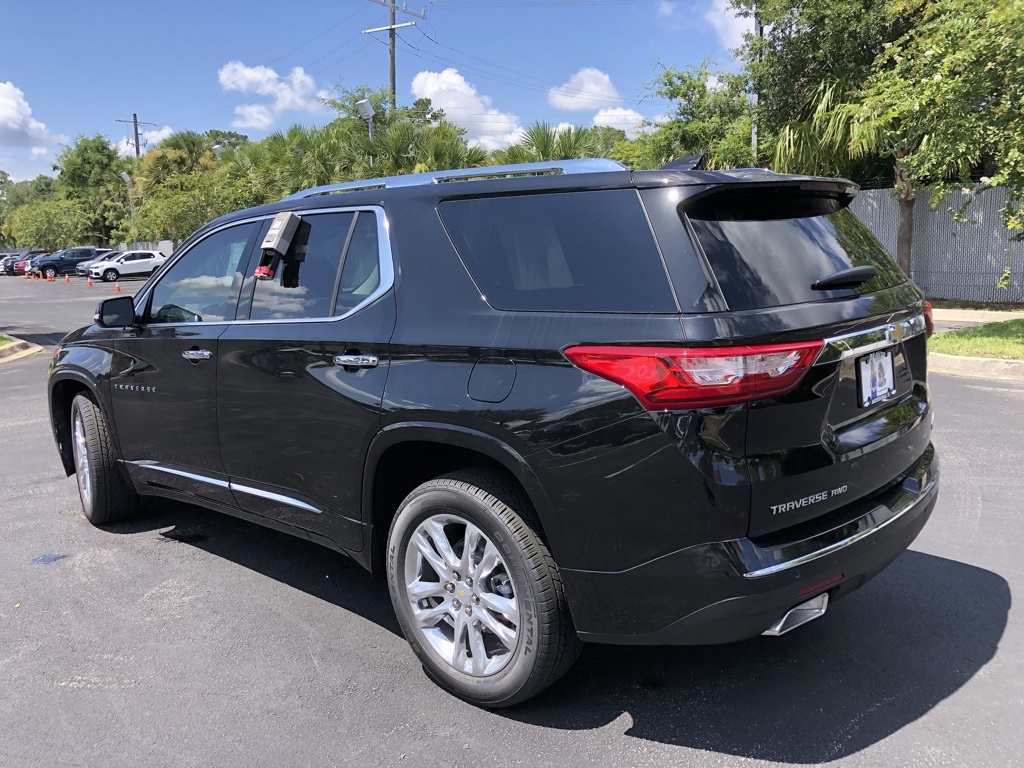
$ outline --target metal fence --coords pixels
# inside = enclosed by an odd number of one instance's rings
[[[1009,198],[1004,188],[994,188],[981,193],[967,210],[968,222],[955,222],[953,212],[966,201],[967,195],[959,192],[951,194],[935,209],[931,208],[929,193],[920,193],[915,204],[912,261],[912,277],[927,297],[983,302],[1024,302],[1024,242],[1014,241],[1003,224],[1001,211]],[[898,205],[890,190],[863,190],[850,207],[894,256],[898,223]],[[1005,288],[997,287],[1008,266],[1010,270],[1009,285]]]

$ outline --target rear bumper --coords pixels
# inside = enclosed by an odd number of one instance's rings
[[[622,644],[705,644],[730,642],[760,635],[788,610],[826,591],[830,602],[856,589],[885,568],[911,544],[929,518],[938,495],[939,463],[931,445],[896,485],[874,499],[857,504],[843,519],[819,526],[803,525],[797,535],[755,541],[745,538],[690,547],[619,573],[563,569],[562,574],[580,638],[590,642]]]

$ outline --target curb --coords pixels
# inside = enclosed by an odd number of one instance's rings
[[[1024,381],[1024,361],[986,358],[965,357],[933,352],[929,352],[928,357],[928,370],[930,374],[935,373],[966,377],[1020,381]]]
[[[34,354],[43,350],[43,347],[11,336],[7,336],[12,339],[11,343],[0,346],[0,363],[16,360]]]

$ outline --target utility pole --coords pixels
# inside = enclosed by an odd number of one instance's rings
[[[133,113],[132,120],[115,120],[118,122],[125,123],[129,123],[133,124],[135,154],[137,158],[140,156],[139,124],[158,127],[158,124],[144,122],[140,123],[135,112]]]
[[[756,166],[758,163],[758,133],[757,118],[758,96],[756,89],[752,95],[752,103],[753,109],[752,116],[751,145],[753,157]],[[757,7],[755,3],[753,14],[754,30],[758,38],[759,45],[763,40],[764,34],[764,28],[760,21]],[[759,63],[761,60],[761,51],[759,46],[757,57]]]
[[[372,2],[388,9],[389,13],[389,26],[366,30],[362,31],[365,34],[388,30],[389,34],[389,71],[390,107],[392,111],[396,108],[396,69],[395,65],[396,49],[396,29],[415,25],[417,22],[409,22],[401,24],[396,24],[396,12],[401,12],[424,20],[426,17],[425,13],[418,13],[408,10],[407,4],[401,7],[397,6],[395,0],[386,1],[382,0],[369,0]]]

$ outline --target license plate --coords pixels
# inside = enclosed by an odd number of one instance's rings
[[[877,351],[858,359],[859,403],[861,407],[869,407],[896,394],[892,349]]]

